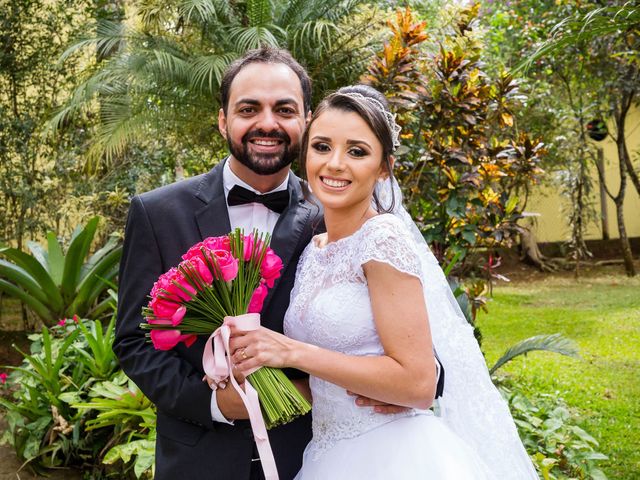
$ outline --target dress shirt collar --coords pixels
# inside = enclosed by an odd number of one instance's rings
[[[225,194],[225,198],[228,197],[229,192],[234,185],[238,185],[258,194],[269,193],[286,190],[288,186],[290,171],[287,175],[283,182],[275,188],[267,192],[260,192],[234,174],[230,167],[230,162],[228,157],[224,164],[223,173],[223,182]]]

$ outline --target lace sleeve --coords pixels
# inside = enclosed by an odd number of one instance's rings
[[[402,272],[421,278],[421,270],[420,261],[410,234],[404,224],[394,216],[389,214],[382,214],[367,222],[362,231],[362,237],[359,247],[359,252],[356,256],[358,263],[362,266],[371,260],[385,263]]]

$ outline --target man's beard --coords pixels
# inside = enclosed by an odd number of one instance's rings
[[[246,133],[243,137],[240,144],[235,143],[231,140],[231,136],[227,133],[227,141],[230,152],[235,159],[255,173],[259,175],[271,175],[276,173],[288,166],[298,157],[300,149],[299,144],[292,144],[289,136],[284,132],[279,131],[268,133],[261,130],[255,130]],[[248,144],[252,138],[272,138],[282,140],[284,148],[282,153],[268,154],[253,153],[249,151]]]

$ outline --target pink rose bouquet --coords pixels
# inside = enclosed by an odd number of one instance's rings
[[[182,257],[182,262],[159,277],[150,293],[150,301],[142,311],[146,321],[140,328],[151,331],[148,335],[155,348],[161,350],[170,350],[181,342],[190,347],[199,335],[210,335],[222,326],[225,318],[260,312],[269,289],[280,275],[283,265],[281,260],[268,245],[270,236],[263,237],[255,231],[252,235],[245,235],[238,229],[226,236],[208,238],[190,248]],[[310,405],[280,369],[263,367],[250,374],[247,379],[257,392],[263,417],[267,428],[286,423],[310,410]]]

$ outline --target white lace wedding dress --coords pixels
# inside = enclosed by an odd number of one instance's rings
[[[312,376],[310,382],[313,399],[313,438],[305,451],[302,469],[296,478],[303,480],[343,480],[407,479],[464,480],[497,478],[471,447],[430,411],[413,410],[392,415],[374,413],[371,408],[359,408],[343,388]],[[313,240],[302,255],[284,324],[285,334],[298,340],[351,355],[380,355],[384,353],[374,322],[367,285],[362,265],[371,260],[387,263],[400,271],[421,278],[421,267],[411,235],[401,220],[389,213],[370,218],[355,234],[320,247]]]

